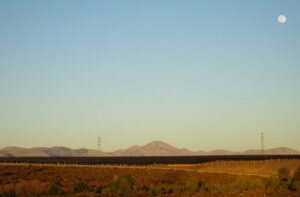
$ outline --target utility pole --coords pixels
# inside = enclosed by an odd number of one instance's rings
[[[261,132],[261,153],[263,156],[264,152],[264,134],[265,133]]]
[[[98,151],[101,151],[101,137],[98,137],[98,144],[97,142],[98,147]]]

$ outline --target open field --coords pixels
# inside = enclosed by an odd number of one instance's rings
[[[173,169],[192,170],[192,171],[205,172],[225,173],[234,174],[251,175],[265,177],[276,176],[279,168],[286,167],[290,169],[292,174],[300,164],[300,159],[295,160],[276,160],[254,161],[221,161],[190,165],[189,164],[173,165],[165,165],[164,167]]]
[[[269,175],[276,175],[278,168],[286,166],[293,171],[300,165],[300,160],[278,160],[254,163],[230,161],[222,162],[214,162],[206,164],[194,165],[162,165],[140,166],[93,166],[59,165],[51,165],[7,164],[0,164],[0,196],[89,196],[196,196],[283,196],[299,196],[299,191],[292,191],[283,186],[279,186],[279,182],[270,182]]]

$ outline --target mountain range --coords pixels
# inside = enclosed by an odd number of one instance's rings
[[[74,149],[63,147],[52,147],[48,148],[44,147],[29,148],[13,147],[7,147],[0,150],[0,157],[15,157],[28,156],[51,157],[86,157],[109,156],[182,156],[205,155],[252,155],[261,154],[261,150],[247,150],[242,152],[238,152],[219,149],[206,152],[204,151],[192,151],[184,148],[180,149],[161,141],[154,141],[142,146],[133,146],[126,149],[123,149],[112,152],[105,152],[97,150],[87,149],[83,148],[79,149]],[[265,150],[263,154],[276,155],[300,154],[300,152],[296,150],[290,148],[282,147]]]

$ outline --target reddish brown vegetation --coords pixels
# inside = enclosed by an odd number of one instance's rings
[[[0,165],[0,196],[49,196],[53,195],[80,196],[159,196],[253,196],[284,196],[297,196],[297,191],[293,192],[285,188],[279,190],[271,189],[266,187],[268,180],[262,177],[246,176],[240,176],[231,174],[209,173],[202,172],[167,169],[121,167],[97,166],[92,167],[88,166],[71,166],[37,165],[14,165]]]

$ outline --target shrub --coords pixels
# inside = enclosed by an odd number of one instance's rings
[[[116,193],[122,196],[125,194],[130,193],[133,189],[133,180],[131,176],[132,175],[126,175],[118,177],[118,179],[113,183],[112,184],[110,188],[111,188],[111,192]]]
[[[174,191],[174,187],[173,189],[172,185],[163,183],[156,185],[151,184],[149,189],[152,196],[153,195],[161,195],[172,194]]]
[[[158,185],[160,193],[163,194],[169,194],[173,193],[173,189],[171,185],[167,184],[160,184]]]
[[[299,188],[299,182],[298,182],[293,179],[290,183],[288,187],[289,190],[292,191],[297,191]]]
[[[278,172],[278,177],[280,181],[288,181],[290,177],[290,170],[288,168],[284,167],[283,167],[279,169]]]
[[[266,188],[269,190],[274,191],[272,190],[277,190],[279,185],[279,181],[278,177],[269,177],[266,183]]]
[[[109,196],[110,194],[111,196],[111,188],[110,187],[106,187],[101,190],[101,194],[105,195],[103,196],[107,195]]]
[[[294,173],[293,179],[298,182],[300,182],[300,166],[299,166]]]
[[[200,179],[202,180],[199,180],[198,185],[199,183],[199,189],[203,188],[206,192],[208,189],[208,183],[207,185],[204,179]]]
[[[145,191],[143,192],[148,192],[150,190],[149,185],[143,184],[142,184],[136,188],[138,189],[136,190]]]
[[[104,191],[105,187],[101,186],[98,186],[95,192],[98,193],[102,193]]]
[[[161,183],[166,184],[173,184],[177,182],[177,180],[180,180],[181,178],[181,174],[177,171],[169,171],[171,172],[167,172],[163,178],[162,177]]]
[[[212,193],[213,194],[219,196],[221,196],[219,194],[223,192],[227,189],[226,186],[226,185],[221,186],[220,184],[214,184],[209,187]]]
[[[243,190],[247,190],[254,189],[262,188],[262,182],[257,178],[250,177],[246,176],[238,176],[234,182],[233,181],[233,185],[232,183],[233,189]]]
[[[194,178],[191,178],[186,182],[184,190],[190,192],[196,192],[200,190],[198,189],[202,188],[200,187],[204,185],[204,181],[198,181],[198,180]]]
[[[283,167],[279,169],[278,172],[279,186],[282,187],[287,187],[289,183],[290,175],[290,170],[288,169],[289,168]]]
[[[15,190],[11,190],[7,192],[0,193],[0,197],[16,197],[17,195]]]
[[[84,192],[88,190],[88,185],[83,181],[81,180],[75,185],[74,190],[76,193]]]
[[[150,185],[149,189],[152,196],[158,195],[159,194],[159,190],[158,187],[154,186],[156,185],[151,184]]]
[[[10,172],[6,172],[1,175],[6,176],[11,176],[15,174],[16,173]]]
[[[60,188],[58,184],[57,183],[53,183],[49,188],[48,190],[48,194],[51,195],[58,195],[60,191]]]
[[[299,166],[294,173],[293,177],[288,187],[289,190],[294,191],[300,190],[300,166]]]

